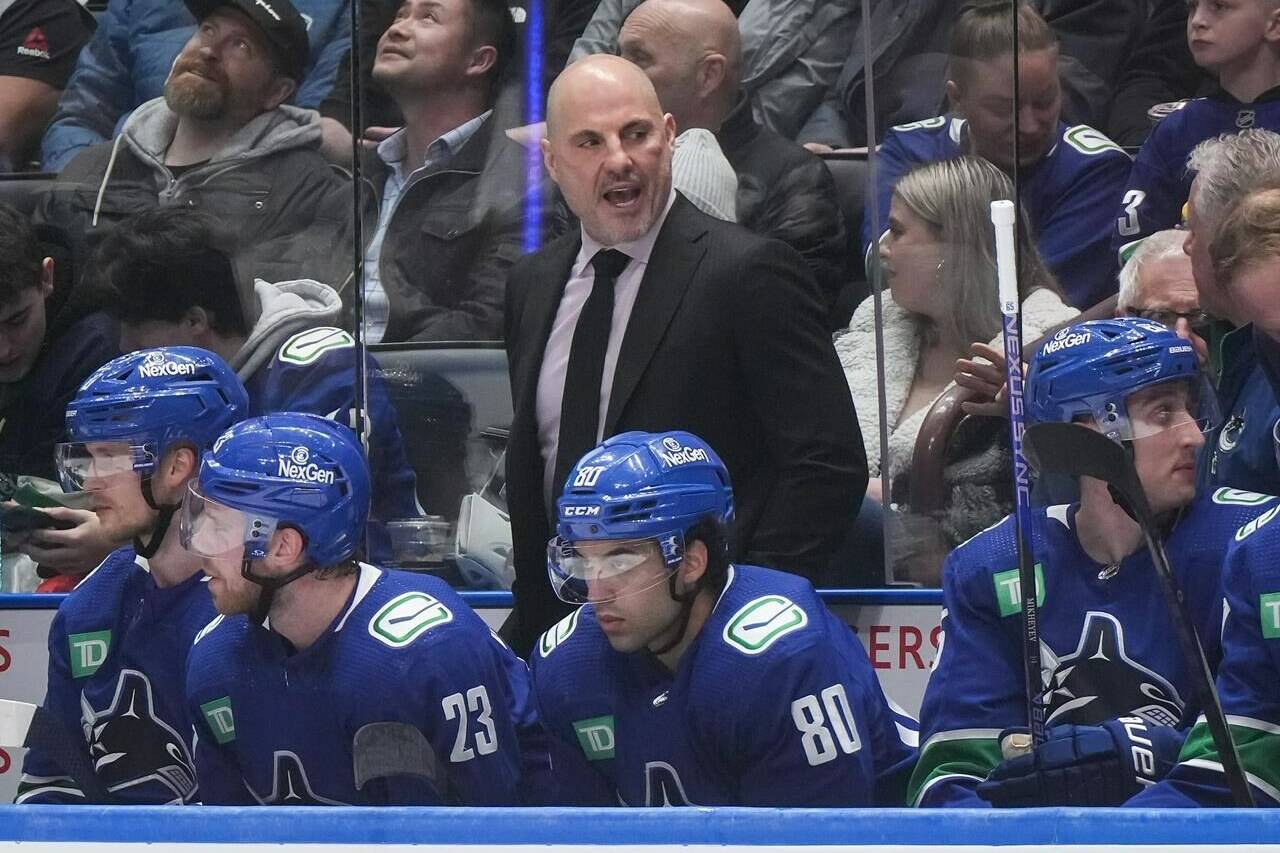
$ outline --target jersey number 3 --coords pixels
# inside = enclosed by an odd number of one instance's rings
[[[442,707],[446,721],[459,720],[459,725],[450,757],[450,763],[462,763],[472,759],[477,755],[487,755],[497,751],[497,734],[492,718],[492,710],[486,687],[480,684],[469,689],[464,697],[462,693],[451,694],[442,700]],[[474,747],[467,745],[469,712],[478,713],[474,735]]]
[[[794,723],[801,736],[801,743],[810,766],[818,766],[833,760],[841,753],[848,755],[860,750],[861,744],[843,684],[833,684],[820,692],[821,701],[812,693],[792,701],[791,714]]]

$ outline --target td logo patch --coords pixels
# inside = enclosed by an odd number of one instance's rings
[[[102,631],[73,634],[68,636],[71,670],[73,678],[81,678],[93,675],[106,660],[110,648],[112,633],[109,629]]]
[[[201,710],[216,740],[220,745],[224,745],[234,740],[236,736],[234,719],[229,696],[225,696],[201,705]]]
[[[1022,595],[1018,569],[997,573],[992,577],[1001,618],[1021,612],[1022,607]],[[1045,598],[1045,585],[1041,563],[1037,563],[1034,567],[1036,582],[1036,594],[1037,606],[1043,606]]]
[[[575,733],[586,757],[592,761],[613,759],[615,754],[614,719],[613,715],[608,715],[576,721],[573,724]]]
[[[748,655],[759,655],[784,636],[806,626],[809,618],[804,610],[785,597],[777,595],[766,595],[752,601],[739,610],[726,625],[722,638],[730,645]]]
[[[1260,596],[1260,613],[1262,634],[1265,639],[1272,639],[1280,637],[1280,592],[1275,593],[1265,593]]]

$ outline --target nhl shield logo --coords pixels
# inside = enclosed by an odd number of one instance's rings
[[[1161,675],[1130,659],[1126,651],[1123,625],[1112,614],[1092,610],[1087,614],[1076,651],[1057,660],[1046,646],[1041,648],[1046,654],[1045,668],[1049,670],[1045,696],[1047,725],[1061,724],[1094,725],[1122,716],[1137,715],[1156,725],[1176,726],[1183,714],[1184,704],[1176,689]]]
[[[1245,129],[1254,127],[1256,118],[1255,111],[1251,109],[1245,109],[1239,111],[1236,118],[1236,126],[1240,129]]]

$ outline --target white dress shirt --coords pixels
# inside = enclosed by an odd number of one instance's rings
[[[604,249],[617,249],[632,258],[615,283],[613,311],[601,382],[597,442],[602,439],[616,365],[631,312],[655,242],[676,198],[673,187],[664,209],[650,230],[636,240],[611,246],[603,246],[582,230],[580,247],[561,298],[544,352],[536,390],[536,414],[539,444],[544,464],[544,496],[549,518],[555,518],[551,502],[563,394],[572,341],[578,318],[594,285],[594,270],[590,263],[595,254]]]

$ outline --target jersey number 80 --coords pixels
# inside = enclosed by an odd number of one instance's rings
[[[841,753],[848,755],[860,751],[861,743],[843,684],[837,683],[823,689],[819,695],[809,694],[793,701],[791,705],[791,715],[796,728],[801,734],[801,743],[810,766],[818,766],[833,760]]]

